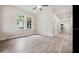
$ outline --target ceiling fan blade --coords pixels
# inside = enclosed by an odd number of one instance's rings
[[[31,10],[34,10],[38,7],[35,7]]]
[[[47,7],[49,5],[42,5],[43,7]]]

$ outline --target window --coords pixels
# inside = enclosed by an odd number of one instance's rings
[[[29,17],[22,15],[17,14],[17,28],[18,30],[31,29],[32,25],[31,26],[32,21],[31,17]]]
[[[24,16],[17,16],[17,28],[20,29],[24,29]]]
[[[28,17],[27,20],[27,29],[31,29],[31,17]]]

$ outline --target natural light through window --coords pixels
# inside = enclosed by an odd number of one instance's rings
[[[18,30],[31,29],[31,21],[32,21],[30,16],[26,16],[17,14],[17,28]]]

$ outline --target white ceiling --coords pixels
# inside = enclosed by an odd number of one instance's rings
[[[68,5],[61,5],[57,6],[53,6],[53,10],[52,8],[53,12],[55,12],[60,19],[63,18],[72,16],[72,6]]]
[[[72,6],[70,5],[50,5],[47,7],[43,7],[42,9],[44,10],[41,11],[37,9],[35,10],[31,10],[36,6],[38,5],[15,5],[15,7],[20,8],[28,12],[35,14],[40,14],[42,12],[47,11],[51,11],[55,13],[56,13],[56,14],[59,18],[68,17],[72,15]]]
[[[26,11],[34,14],[38,14],[38,11],[34,10],[31,10],[37,5],[15,5],[15,7],[20,8]]]

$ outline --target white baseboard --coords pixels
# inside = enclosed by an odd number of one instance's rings
[[[53,36],[53,34],[49,34],[43,33],[39,33],[37,34],[48,36]]]

